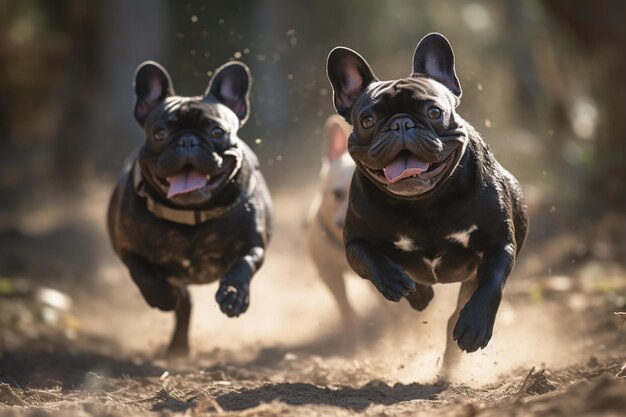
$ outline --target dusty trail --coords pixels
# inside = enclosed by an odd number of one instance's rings
[[[417,314],[405,303],[386,303],[360,278],[349,279],[350,298],[360,317],[361,327],[348,336],[339,330],[336,309],[308,259],[302,227],[310,194],[309,190],[276,196],[277,228],[267,262],[252,284],[251,308],[236,321],[221,314],[214,300],[215,285],[193,289],[192,359],[168,362],[160,357],[172,327],[171,315],[148,309],[118,261],[107,249],[94,273],[98,283],[75,298],[74,314],[81,323],[77,333],[31,326],[28,334],[9,334],[11,327],[3,329],[4,352],[0,354],[0,415],[120,416],[139,415],[202,415],[209,414],[259,416],[282,415],[491,416],[514,415],[624,415],[626,411],[626,379],[615,377],[625,359],[626,331],[612,315],[603,292],[586,292],[582,305],[577,291],[544,291],[540,300],[536,299],[536,282],[523,279],[525,265],[537,264],[531,253],[520,265],[507,288],[506,299],[499,314],[494,339],[485,350],[467,357],[453,382],[445,383],[437,379],[439,361],[444,348],[445,322],[453,307],[456,287],[437,287],[435,300],[425,313]],[[101,247],[106,248],[102,218],[106,191],[86,204],[84,219],[95,226]],[[4,301],[0,314],[9,314],[19,308],[19,300]]]

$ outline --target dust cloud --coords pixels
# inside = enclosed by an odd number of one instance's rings
[[[287,359],[296,359],[303,354],[326,359],[336,364],[358,365],[376,372],[382,378],[403,383],[426,383],[436,381],[445,344],[445,322],[454,309],[458,285],[438,285],[435,298],[425,312],[415,312],[406,302],[392,303],[383,299],[368,282],[352,274],[346,278],[350,302],[359,315],[359,326],[348,333],[341,328],[338,311],[330,294],[319,278],[309,258],[305,235],[305,216],[314,192],[314,185],[294,190],[284,190],[275,194],[275,231],[264,266],[254,278],[251,287],[251,307],[242,317],[231,319],[223,315],[214,299],[216,284],[191,287],[193,306],[191,330],[191,344],[194,357],[217,357],[244,364],[267,351]],[[85,292],[77,301],[77,314],[84,330],[115,342],[124,354],[160,358],[173,328],[173,314],[152,309],[144,302],[125,269],[107,246],[103,219],[108,195],[106,187],[99,186],[96,198],[82,205],[83,214],[102,234],[102,261],[95,273],[99,294]],[[516,281],[523,280],[523,264],[515,271],[510,279],[496,324],[494,337],[488,347],[464,358],[455,377],[459,382],[477,386],[493,382],[510,371],[533,366],[564,367],[578,359],[576,341],[566,339],[557,313],[526,303],[515,303],[509,300],[508,293],[515,299]]]

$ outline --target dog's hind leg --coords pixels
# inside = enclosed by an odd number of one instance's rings
[[[177,297],[177,302],[175,310],[175,329],[173,333],[171,341],[166,353],[167,357],[183,357],[188,355],[189,351],[188,335],[189,329],[191,310],[191,301],[189,291],[184,287],[176,287]]]
[[[447,379],[460,361],[462,352],[453,338],[453,331],[460,312],[475,291],[477,284],[476,278],[474,275],[472,278],[461,283],[456,308],[448,320],[447,326],[446,345],[442,363],[441,374],[444,379]]]

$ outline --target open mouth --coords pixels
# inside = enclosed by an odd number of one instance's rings
[[[167,198],[171,199],[177,196],[194,192],[212,192],[222,184],[227,175],[227,170],[214,175],[209,175],[202,172],[196,168],[190,165],[186,165],[179,173],[165,178],[157,178],[158,182],[167,193]]]
[[[443,172],[449,160],[453,154],[449,155],[445,160],[437,163],[430,163],[419,160],[416,156],[407,150],[403,150],[398,154],[394,160],[383,169],[376,170],[366,166],[366,168],[375,179],[384,184],[391,184],[408,179],[413,179],[430,180]]]

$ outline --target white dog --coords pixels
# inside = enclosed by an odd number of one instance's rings
[[[308,240],[310,253],[320,276],[331,292],[338,306],[344,326],[351,327],[356,316],[348,301],[344,279],[344,274],[351,270],[346,260],[343,241],[343,230],[348,204],[348,197],[351,180],[355,169],[355,164],[347,151],[347,140],[352,128],[344,119],[336,114],[328,118],[325,124],[323,134],[323,146],[322,167],[320,175],[320,187],[310,208],[308,219]]]

